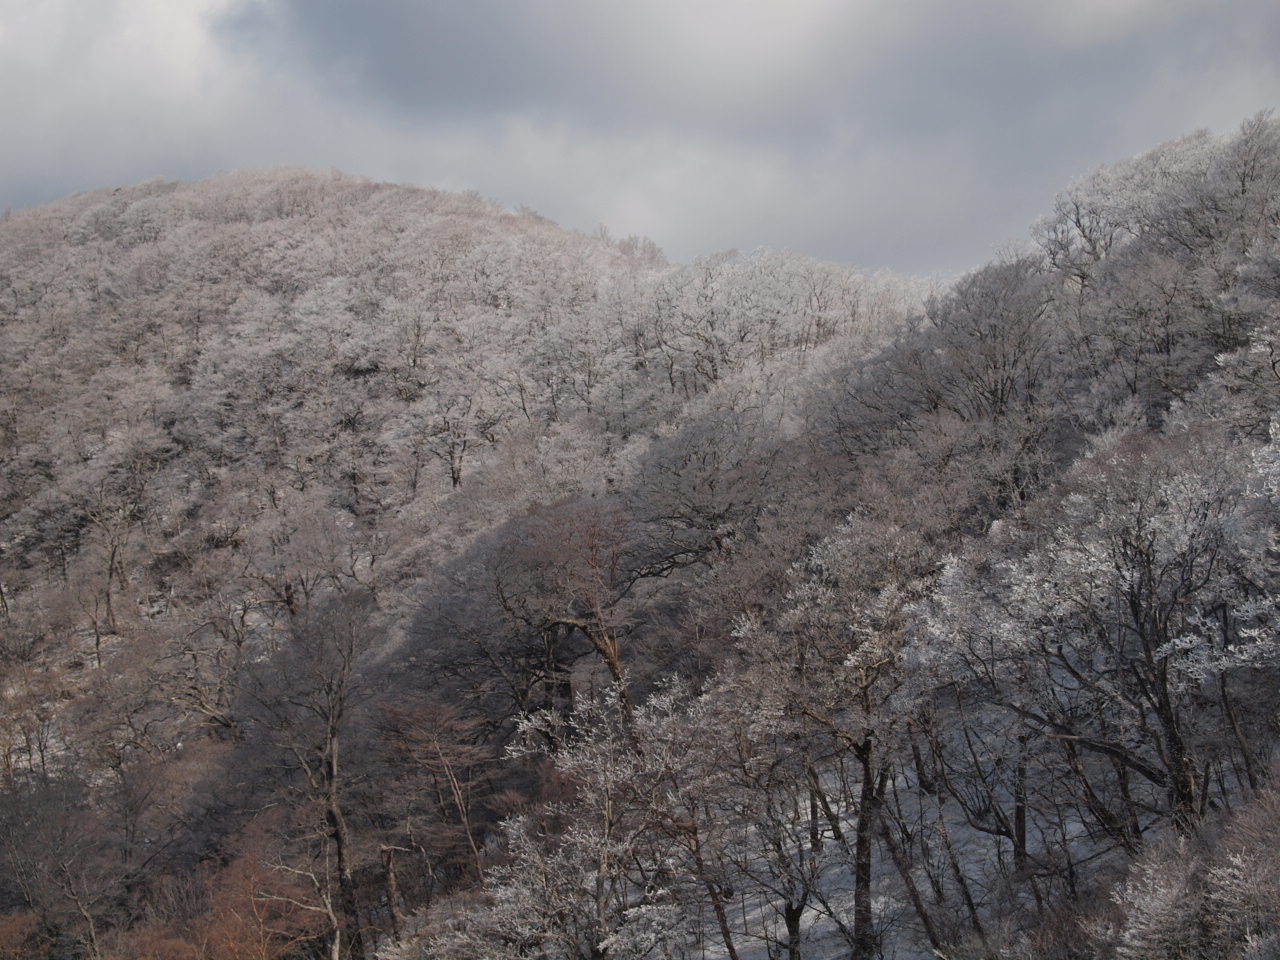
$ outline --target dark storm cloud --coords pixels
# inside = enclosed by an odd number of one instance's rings
[[[561,85],[567,64],[553,64],[557,51],[542,47],[538,22],[523,5],[511,4],[504,17],[482,3],[452,4],[397,4],[376,2],[354,5],[336,0],[286,3],[247,6],[229,16],[222,27],[228,37],[249,49],[305,69],[331,93],[362,98],[382,110],[436,120],[474,117],[477,111],[512,112],[563,99],[571,92]]]
[[[415,0],[285,0],[245,5],[226,19],[225,33],[264,57],[290,62],[327,90],[363,101],[367,107],[422,121],[478,122],[488,117],[517,115],[595,125],[737,136],[829,133],[835,128],[867,126],[912,144],[957,135],[998,145],[1025,138],[1010,128],[1016,120],[1052,124],[1060,110],[1105,128],[1114,108],[1156,81],[1161,70],[1172,65],[1196,78],[1223,60],[1271,57],[1270,43],[1280,39],[1280,5],[1252,0],[1209,8],[1142,3],[1146,17],[1117,27],[1081,25],[1065,37],[1060,19],[1037,16],[1034,4],[903,2],[900,23],[874,15],[873,4],[818,4],[820,28],[804,36],[805,50],[788,49],[782,36],[776,48],[736,50],[732,5],[695,3],[627,5],[585,0],[546,0],[533,5],[489,0],[424,4]],[[1084,19],[1106,8],[1097,3],[1076,8]],[[760,16],[762,7],[745,4],[736,16]]]
[[[337,0],[286,0],[282,3],[245,5],[223,21],[224,36],[263,57],[291,63],[335,96],[360,100],[367,108],[418,121],[475,124],[490,118],[518,116],[634,132],[728,133],[748,138],[758,130],[811,134],[827,106],[808,99],[812,79],[796,75],[813,71],[814,59],[796,66],[764,48],[750,63],[724,68],[725,44],[734,42],[729,23],[719,30],[690,3],[660,9],[571,0],[524,4],[487,0],[431,4],[381,0],[355,5]],[[811,51],[819,61],[828,60],[823,51]]]
[[[0,102],[7,143],[0,157],[0,207],[153,176],[190,177],[232,167],[292,163],[481,193],[507,205],[527,205],[572,228],[647,233],[679,260],[724,248],[784,247],[831,259],[919,272],[967,269],[1027,235],[1027,227],[1073,177],[1202,126],[1226,133],[1259,108],[1280,104],[1280,5],[1260,0],[1076,0],[1071,4],[1009,0],[788,0],[649,0],[643,4],[589,0],[371,0],[358,4],[334,0],[121,0],[77,6],[73,0],[36,5],[0,0],[15,13],[0,18],[0,84],[24,94]]]
[[[792,189],[740,197],[745,210],[722,210],[718,216],[743,232],[732,238],[711,226],[671,223],[661,240],[685,257],[694,251],[686,240],[793,246],[819,255],[917,269],[953,268],[985,258],[994,246],[1018,238],[1066,180],[1105,160],[1118,159],[1209,121],[1224,129],[1277,96],[1267,40],[1280,38],[1280,13],[1269,3],[1237,2],[1231,12],[1173,3],[1084,3],[1066,12],[1019,3],[908,2],[892,13],[871,4],[817,4],[793,16],[810,17],[812,29],[768,36],[772,22],[754,31],[742,18],[765,17],[785,26],[784,5],[664,4],[642,6],[566,0],[517,5],[493,0],[426,4],[385,0],[353,5],[335,0],[287,0],[244,8],[226,22],[226,34],[258,55],[288,63],[330,94],[399,123],[466,129],[519,121],[555,125],[585,146],[616,135],[695,141],[731,164],[736,156],[767,163],[793,179]],[[1263,81],[1254,100],[1214,112],[1213,66],[1227,63],[1232,77],[1256,59]],[[798,195],[805,181],[831,198],[826,215]],[[574,205],[550,184],[551,216]],[[878,178],[861,184],[842,183],[845,176]]]

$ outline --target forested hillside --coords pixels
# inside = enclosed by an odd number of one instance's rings
[[[649,240],[572,234],[537,216],[461,196],[286,169],[88,193],[0,220],[0,957],[167,960],[582,958],[1259,958],[1280,956],[1280,798],[1271,781],[1280,726],[1280,426],[1280,124],[1264,114],[1225,138],[1196,134],[1082,178],[1061,194],[1026,248],[942,286],[765,252],[669,264]]]

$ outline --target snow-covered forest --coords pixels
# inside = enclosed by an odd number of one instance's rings
[[[1269,958],[1280,957],[1280,755],[1280,122],[1261,114],[1226,138],[1197,133],[1083,177],[1063,191],[1024,247],[949,283],[929,283],[765,251],[670,264],[650,240],[570,233],[529,211],[505,211],[478,198],[290,169],[88,192],[0,220],[0,957],[186,960],[676,960]]]

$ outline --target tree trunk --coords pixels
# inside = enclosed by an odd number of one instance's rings
[[[326,819],[334,845],[337,864],[343,923],[347,931],[350,943],[348,954],[354,960],[363,960],[365,954],[351,863],[350,838],[341,807],[339,792],[339,736],[336,730],[330,729],[327,761],[324,766]]]
[[[801,936],[800,922],[804,911],[804,902],[794,904],[787,901],[783,908],[783,917],[788,939],[787,944],[788,960],[801,960],[800,940]]]
[[[734,944],[719,886],[708,874],[702,853],[696,823],[690,827],[690,847],[697,873],[711,901],[713,908],[729,960],[741,960]]]
[[[1026,735],[1018,737],[1018,757],[1015,771],[1013,841],[1015,869],[1020,872],[1025,870],[1027,865],[1027,796],[1026,785],[1027,773],[1026,750]]]
[[[852,957],[856,960],[869,960],[877,954],[877,946],[873,920],[871,888],[872,884],[872,844],[873,832],[878,821],[881,798],[887,781],[887,770],[876,777],[873,764],[874,744],[870,738],[865,738],[856,752],[863,772],[855,841],[853,928],[854,940]]]
[[[913,877],[906,855],[895,838],[882,810],[880,821],[880,833],[915,911],[931,947],[937,953],[941,953],[943,942],[935,926]]]
[[[401,918],[400,914],[398,884],[395,866],[395,853],[397,848],[383,846],[380,851],[384,868],[385,886],[388,905],[388,915],[393,940],[398,943],[400,939]]]

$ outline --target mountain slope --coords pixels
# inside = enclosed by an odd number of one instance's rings
[[[1145,847],[1200,836],[1203,822],[1267,794],[1275,665],[1274,323],[1280,273],[1280,128],[1261,116],[1227,139],[1195,135],[1085,178],[1063,193],[1026,254],[984,266],[945,289],[768,252],[669,265],[647,240],[581,236],[468,197],[291,170],[89,193],[0,222],[1,397],[0,622],[4,659],[2,944],[30,956],[240,956],[252,944],[266,955],[420,956],[693,954],[1084,956],[1136,950],[1146,928],[1229,955],[1244,949],[1238,922],[1156,921],[1139,872],[1108,935],[1093,913]]]

